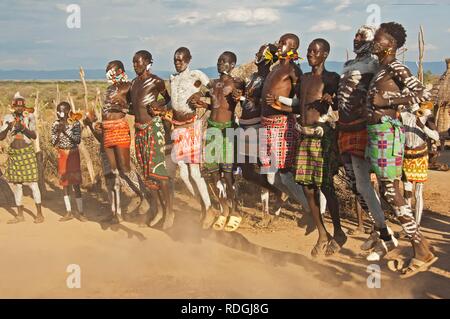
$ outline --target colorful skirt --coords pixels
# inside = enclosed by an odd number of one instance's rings
[[[7,167],[4,177],[11,183],[29,183],[38,181],[38,173],[37,160],[34,148],[32,144],[31,144],[26,147],[21,149],[17,149],[9,148],[8,155]]]
[[[160,117],[153,117],[151,122],[142,124],[140,123],[135,123],[135,148],[137,160],[142,170],[143,176],[148,187],[155,189],[159,189],[159,185],[152,182],[155,181],[167,180],[169,177],[166,169],[165,156],[165,146],[164,127]]]
[[[350,154],[357,157],[361,158],[365,157],[366,148],[368,143],[368,137],[367,126],[365,125],[361,128],[358,127],[359,123],[355,123],[361,121],[356,121],[351,123],[345,124],[340,123],[339,128],[338,141],[338,145],[340,154]],[[353,126],[354,130],[351,130]]]
[[[383,116],[381,124],[368,125],[368,141],[367,156],[371,164],[371,168],[378,178],[382,180],[392,181],[401,177],[402,173],[404,146],[405,140],[404,129],[399,121],[386,116]]]
[[[417,182],[422,183],[427,181],[428,173],[428,149],[426,144],[423,145],[425,146],[414,149],[405,148],[405,151],[403,163],[403,172],[407,180],[411,182]]]
[[[337,162],[333,153],[332,143],[333,139],[333,130],[327,125],[323,125],[324,131],[323,137],[303,136],[301,139],[298,148],[295,167],[296,171],[295,178],[297,183],[304,185],[314,185],[318,187],[331,187],[333,184],[333,176],[336,170],[334,166]]]
[[[130,130],[129,125],[125,118],[115,120],[106,120],[102,122],[103,130],[103,142],[105,148],[116,147],[130,148],[131,141]]]
[[[58,173],[60,181],[60,186],[65,187],[71,185],[80,185],[82,182],[81,165],[80,154],[78,148],[68,150],[62,149],[58,149]]]
[[[202,121],[193,121],[189,126],[185,127],[175,127],[172,133],[172,138],[174,141],[172,152],[172,159],[176,162],[182,161],[186,163],[198,164],[201,163],[202,157],[202,146],[203,140]]]
[[[267,118],[262,116],[261,123],[264,128],[263,133],[260,137],[261,138],[259,148],[261,162],[263,167],[272,167],[280,169],[292,167],[294,163],[296,154],[297,146],[298,133],[295,127],[296,122],[293,116],[278,115],[278,116]]]
[[[208,126],[206,137],[206,142],[204,152],[204,158],[203,167],[206,173],[212,173],[217,171],[228,172],[232,172],[234,160],[234,145],[233,140],[230,140],[226,134],[227,128],[232,128],[234,124],[233,121],[223,122],[216,122],[209,119],[207,120]],[[221,130],[221,135],[217,134],[217,130]],[[220,139],[217,142],[216,139]]]

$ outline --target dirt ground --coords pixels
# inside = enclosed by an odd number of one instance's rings
[[[419,274],[411,279],[402,280],[386,268],[386,259],[378,263],[381,268],[381,288],[369,289],[367,285],[367,262],[359,248],[365,236],[351,237],[340,253],[330,258],[312,259],[309,253],[318,237],[314,232],[305,236],[305,222],[310,218],[299,216],[301,223],[285,213],[267,229],[256,229],[252,223],[262,215],[256,208],[244,208],[247,215],[241,229],[233,233],[200,230],[196,220],[200,207],[196,201],[183,193],[177,192],[175,205],[176,219],[174,227],[167,231],[138,227],[135,223],[127,222],[113,226],[100,222],[109,213],[104,194],[84,193],[86,213],[90,221],[85,223],[74,220],[64,223],[57,222],[64,209],[61,190],[55,188],[44,197],[43,205],[46,222],[38,225],[33,223],[34,206],[30,197],[26,197],[26,222],[15,225],[5,224],[14,212],[7,204],[0,208],[0,298],[265,298],[450,298],[450,200],[448,191],[450,172],[431,171],[425,189],[425,211],[422,224],[423,232],[437,250],[439,259],[428,272]],[[79,265],[81,270],[81,289],[69,289],[66,283],[69,273],[65,271],[70,264]],[[409,257],[412,253],[408,243],[401,239],[399,248],[386,257],[391,258],[398,256]],[[1,195],[4,201],[12,202],[12,195],[3,188]],[[354,228],[354,220],[343,219],[345,229]],[[450,150],[441,159],[450,164]],[[332,228],[328,219],[326,226],[331,232]],[[394,230],[400,230],[399,226],[392,223]]]

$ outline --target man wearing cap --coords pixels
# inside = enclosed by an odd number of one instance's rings
[[[11,113],[4,116],[0,128],[0,140],[8,139],[10,146],[8,154],[7,168],[5,174],[6,180],[13,185],[13,189],[17,208],[17,214],[15,218],[7,223],[11,224],[25,221],[24,220],[22,198],[23,200],[23,185],[27,185],[31,188],[37,211],[37,215],[34,222],[41,224],[44,220],[41,207],[41,196],[38,184],[38,172],[36,156],[32,140],[36,140],[36,121],[32,108],[27,108],[25,104],[25,99],[18,91],[13,98]]]

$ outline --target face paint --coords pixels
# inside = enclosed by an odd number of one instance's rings
[[[65,113],[63,111],[59,111],[59,113],[57,110],[57,117],[61,119],[63,119],[65,117]]]
[[[106,74],[106,78],[108,81],[108,83],[113,84],[121,82],[127,82],[128,80],[126,73],[123,71],[120,73],[115,73],[117,72],[113,69],[110,69]]]

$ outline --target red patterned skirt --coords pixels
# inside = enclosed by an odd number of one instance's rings
[[[260,137],[260,146],[259,144],[260,159],[263,167],[272,167],[280,169],[293,167],[295,161],[297,145],[297,142],[299,135],[295,127],[296,122],[294,116],[278,115],[270,118],[262,117],[261,120],[261,124],[263,127],[263,133]]]

